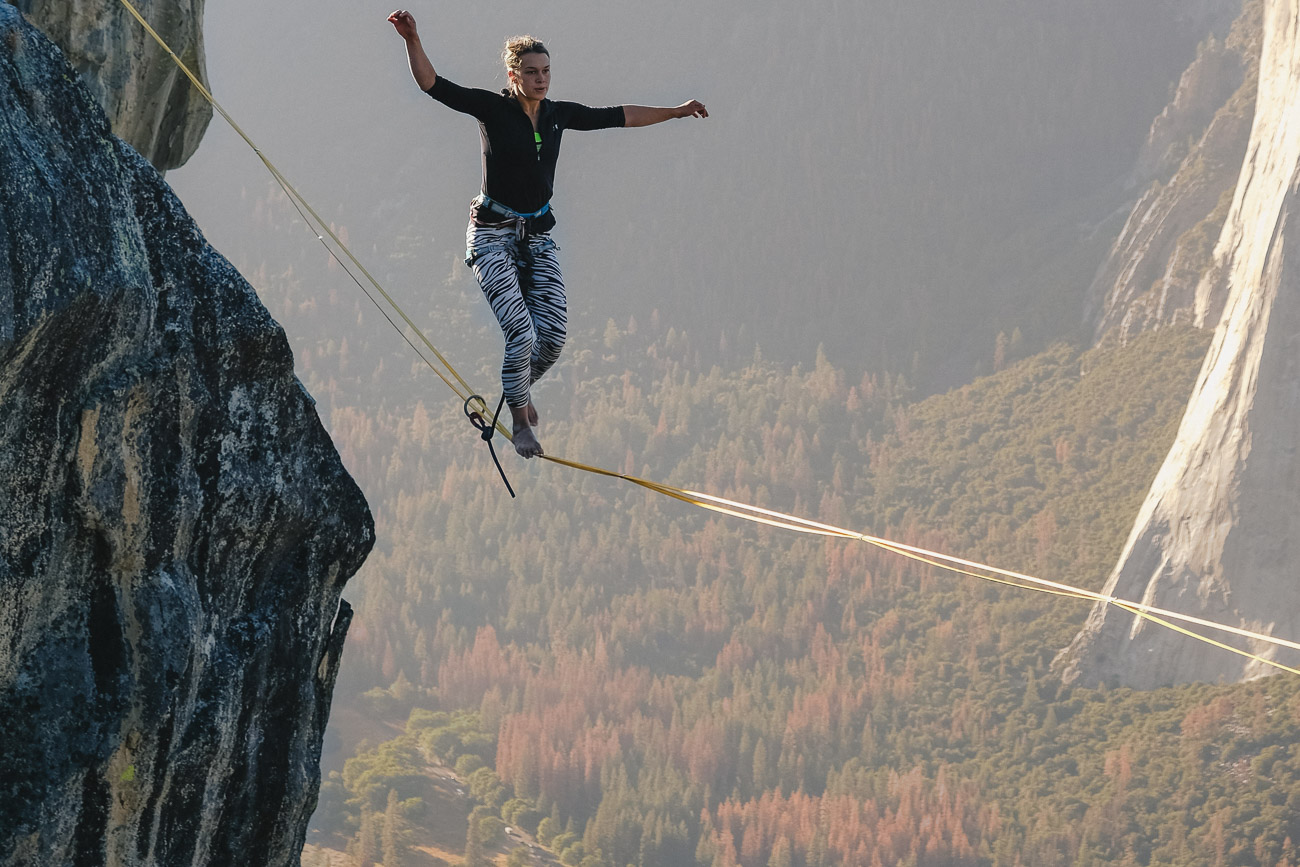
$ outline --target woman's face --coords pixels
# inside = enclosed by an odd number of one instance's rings
[[[519,70],[510,72],[510,76],[515,85],[517,92],[530,99],[540,100],[544,98],[549,88],[550,78],[550,58],[546,54],[534,52],[522,55]]]

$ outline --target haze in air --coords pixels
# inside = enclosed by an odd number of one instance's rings
[[[506,462],[521,497],[510,501],[462,411],[313,240],[242,143],[215,122],[192,163],[167,175],[216,246],[239,266],[289,333],[300,374],[375,512],[379,544],[347,594],[358,609],[335,698],[321,799],[305,862],[438,864],[715,865],[1158,863],[1292,863],[1294,755],[1296,688],[1288,681],[1133,693],[1054,679],[1050,660],[1081,628],[1085,608],[944,576],[839,542],[782,537],[551,467]],[[554,203],[574,326],[562,361],[537,392],[548,450],[592,463],[1099,588],[1172,439],[1209,337],[1184,325],[1093,348],[1088,289],[1148,181],[1133,166],[1188,64],[1226,39],[1240,3],[819,2],[773,6],[671,3],[510,3],[412,6],[437,72],[463,85],[499,88],[502,38],[530,31],[552,50],[552,97],[594,104],[706,102],[710,119],[565,136]],[[480,176],[476,125],[417,91],[384,6],[238,2],[211,5],[205,30],[215,94],[476,385],[495,397],[501,337],[463,259],[465,219]],[[1223,769],[1245,760],[1257,784],[1239,787]]]
[[[988,369],[996,334],[1017,329],[1037,347],[1077,327],[1081,314],[1077,287],[1097,264],[1069,256],[1080,245],[1099,245],[1147,128],[1212,23],[1173,12],[1177,4],[1007,3],[816,3],[764,10],[678,3],[434,6],[415,10],[426,45],[443,75],[468,86],[501,87],[500,41],[516,31],[544,34],[554,56],[553,96],[595,104],[676,104],[696,94],[715,110],[713,122],[567,136],[559,169],[555,205],[573,307],[598,323],[659,316],[690,331],[710,357],[721,339],[789,361],[811,362],[820,343],[837,364],[907,373],[929,389],[959,384]],[[289,2],[267,8],[237,4],[207,13],[208,61],[216,90],[311,199],[327,201],[359,246],[391,261],[396,237],[413,235],[425,246],[394,281],[416,304],[458,268],[468,201],[478,190],[476,124],[441,108],[414,87],[382,7],[356,4],[304,10]],[[263,192],[255,172],[230,173],[252,157],[215,123],[200,155],[172,178],[217,232],[248,244],[259,236],[240,217],[236,191]]]

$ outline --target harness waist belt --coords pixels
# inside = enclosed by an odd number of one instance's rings
[[[515,219],[522,218],[527,219],[542,216],[550,210],[550,203],[545,204],[542,208],[534,212],[528,213],[519,212],[489,197],[481,192],[471,203],[475,206],[484,206],[505,216]]]
[[[471,218],[475,225],[492,228],[513,227],[520,242],[530,236],[529,222],[547,213],[550,209],[549,202],[539,210],[531,213],[520,213],[492,199],[485,194],[480,193],[471,203]],[[487,222],[474,215],[484,209],[504,217],[501,221]]]

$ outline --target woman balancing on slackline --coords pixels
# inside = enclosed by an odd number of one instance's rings
[[[467,258],[505,335],[505,356],[502,368],[503,391],[513,417],[513,445],[525,459],[544,454],[534,430],[539,418],[530,397],[530,387],[557,361],[566,337],[567,317],[565,291],[550,231],[556,221],[549,207],[562,131],[644,126],[687,116],[707,117],[706,106],[695,100],[676,107],[618,106],[602,108],[546,99],[550,81],[550,54],[541,42],[526,35],[508,40],[502,53],[510,86],[499,93],[462,87],[437,74],[422,46],[413,15],[401,9],[387,18],[405,40],[411,70],[418,85],[437,101],[479,120],[482,144],[482,191],[473,201],[467,235]]]

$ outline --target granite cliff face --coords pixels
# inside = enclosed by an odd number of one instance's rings
[[[113,133],[127,142],[160,170],[180,167],[195,152],[211,118],[213,110],[171,60],[117,0],[8,0],[60,47],[108,115]],[[202,30],[203,0],[135,0],[133,4],[206,85]]]
[[[1256,107],[1249,143],[1224,228],[1214,250],[1215,264],[1195,292],[1195,320],[1212,323],[1221,305],[1222,316],[1175,443],[1149,493],[1105,593],[1292,639],[1300,637],[1300,380],[1300,150],[1300,0],[1266,0],[1263,13],[1263,37]],[[1274,669],[1182,637],[1117,610],[1098,607],[1061,661],[1067,680],[1112,681],[1141,688],[1186,681],[1240,680],[1271,673]],[[1263,645],[1247,649],[1296,667],[1300,654]],[[1244,647],[1240,641],[1217,634],[1213,637]]]
[[[0,359],[0,864],[119,865],[296,864],[317,792],[320,745],[350,610],[339,594],[374,542],[370,514],[295,377],[286,338],[245,281],[203,238],[153,166],[111,134],[106,117],[57,49],[9,5],[0,5]]]
[[[1263,0],[1249,0],[1224,41],[1212,37],[1202,44],[1195,62],[1183,74],[1171,103],[1154,121],[1129,182],[1145,189],[1090,289],[1088,318],[1098,340],[1116,336],[1121,342],[1138,333],[1165,325],[1196,320],[1196,287],[1211,264],[1213,248],[1223,226],[1240,171],[1254,115],[1262,24]]]

